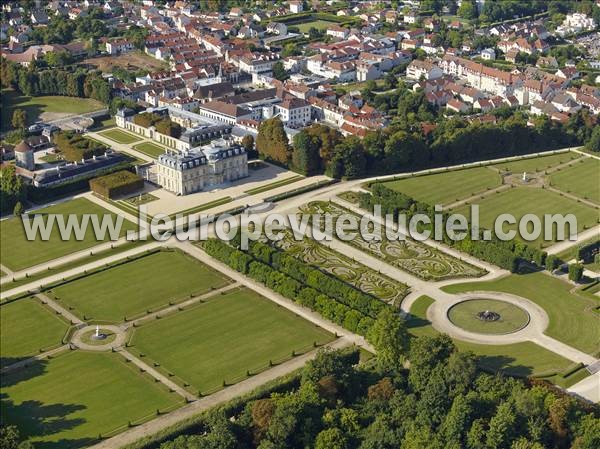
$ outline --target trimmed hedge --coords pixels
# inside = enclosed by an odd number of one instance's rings
[[[94,192],[106,198],[112,199],[118,196],[126,195],[137,191],[143,189],[144,185],[144,180],[138,175],[126,170],[122,170],[114,173],[92,179],[89,181],[90,189]]]
[[[83,159],[89,159],[96,155],[97,156],[103,154],[107,151],[108,147],[102,143],[85,138],[80,134],[73,131],[61,131],[53,134],[52,140],[56,147],[61,153],[65,160],[72,161],[80,161]]]
[[[133,122],[138,125],[147,128],[153,125],[159,133],[173,137],[178,138],[180,137],[182,130],[180,125],[169,118],[155,113],[143,112],[133,117]]]
[[[281,295],[315,311],[330,320],[350,331],[364,336],[374,323],[374,319],[380,310],[388,305],[348,285],[342,281],[323,273],[316,268],[303,263],[279,250],[259,242],[252,242],[248,254],[220,240],[212,239],[201,243],[202,247],[208,254],[238,271],[265,285]]]

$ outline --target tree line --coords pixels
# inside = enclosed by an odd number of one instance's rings
[[[0,72],[1,84],[3,88],[12,88],[25,96],[36,96],[53,95],[77,97],[94,99],[108,105],[111,98],[111,88],[107,81],[101,77],[101,72],[89,71],[79,68],[71,71],[66,69],[52,68],[41,70],[37,69],[33,60],[28,68],[1,58],[0,63]]]
[[[315,124],[296,133],[290,145],[283,125],[277,116],[261,123],[256,141],[256,147],[261,157],[291,168],[306,175],[323,173],[336,178],[355,178],[396,173],[518,155],[585,144],[588,148],[600,150],[600,133],[596,118],[586,110],[577,111],[564,126],[544,116],[529,119],[524,113],[506,108],[496,111],[496,123],[484,123],[457,116],[446,118],[437,116],[422,94],[406,91],[402,94],[378,95],[382,102],[393,100],[396,104],[397,117],[384,129],[367,132],[363,140],[351,135],[346,137],[336,130],[320,124]],[[423,132],[423,123],[432,125],[427,133]]]

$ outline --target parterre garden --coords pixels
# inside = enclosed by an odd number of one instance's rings
[[[421,279],[437,281],[462,277],[478,277],[485,274],[485,270],[481,269],[417,241],[407,238],[403,240],[389,240],[385,235],[385,231],[382,231],[380,240],[366,240],[359,232],[352,240],[344,241],[355,248]],[[344,214],[354,216],[359,220],[358,215],[334,203],[318,202],[312,202],[302,208],[303,212],[311,214],[331,214],[336,219]]]
[[[385,302],[399,306],[402,300],[409,293],[409,287],[382,274],[371,268],[311,239],[306,238],[300,241],[294,239],[291,232],[287,232],[282,240],[276,242],[276,246],[304,262],[317,267],[321,270],[331,274],[355,287],[380,299]]]

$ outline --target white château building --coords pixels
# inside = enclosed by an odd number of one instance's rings
[[[244,148],[228,139],[220,138],[206,145],[181,152],[168,150],[157,159],[157,173],[158,183],[164,188],[178,195],[184,195],[200,191],[207,187],[233,181],[248,176],[247,154]]]

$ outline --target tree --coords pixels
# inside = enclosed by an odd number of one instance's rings
[[[568,270],[568,274],[569,280],[576,282],[582,281],[581,280],[583,276],[584,267],[582,264],[578,263],[573,263],[575,264],[570,264]]]
[[[469,20],[475,19],[477,16],[477,7],[474,0],[463,0],[460,7],[458,8],[457,15],[462,18]]]
[[[0,214],[8,213],[14,210],[16,203],[25,199],[25,186],[21,178],[16,173],[15,165],[6,165],[1,167],[0,168]]]
[[[394,312],[391,307],[385,307],[379,314],[367,337],[368,341],[373,345],[377,352],[377,358],[378,364],[383,371],[394,371],[398,372],[402,367],[402,363],[408,350],[408,334],[405,323],[398,313]]]
[[[546,257],[545,265],[547,270],[550,271],[554,271],[559,266],[561,262],[559,258],[555,255],[551,254]]]
[[[273,65],[272,69],[273,73],[273,77],[280,81],[283,81],[289,78],[289,75],[285,69],[282,61],[278,61]]]
[[[13,128],[16,129],[25,129],[25,128],[27,124],[27,119],[25,110],[21,109],[16,109],[13,113],[11,123]]]
[[[334,151],[334,155],[328,168],[329,173],[332,177],[339,178],[344,177],[349,179],[353,179],[362,176],[366,169],[366,160],[363,147],[359,137],[351,136],[346,138],[343,142],[336,146]]]
[[[292,165],[293,168],[303,174],[309,176],[313,175],[319,172],[321,168],[321,158],[319,152],[320,150],[318,137],[311,135],[304,130],[303,130],[294,136],[293,142]]]
[[[287,164],[289,162],[291,150],[282,122],[277,116],[264,121],[260,124],[256,142],[256,147],[260,155],[269,160],[283,164]]]
[[[494,416],[490,420],[486,441],[488,449],[499,449],[508,447],[513,437],[515,429],[514,428],[516,421],[516,414],[513,405],[509,402],[503,402],[498,407]]]
[[[17,201],[13,210],[13,215],[16,217],[21,218],[21,217],[24,212],[24,208],[21,202],[19,201]]]
[[[345,449],[348,447],[348,443],[347,439],[341,430],[337,428],[331,428],[322,431],[318,434],[315,440],[314,449]]]
[[[590,138],[585,145],[585,148],[591,151],[598,152],[600,152],[600,126],[595,126],[593,130]]]

